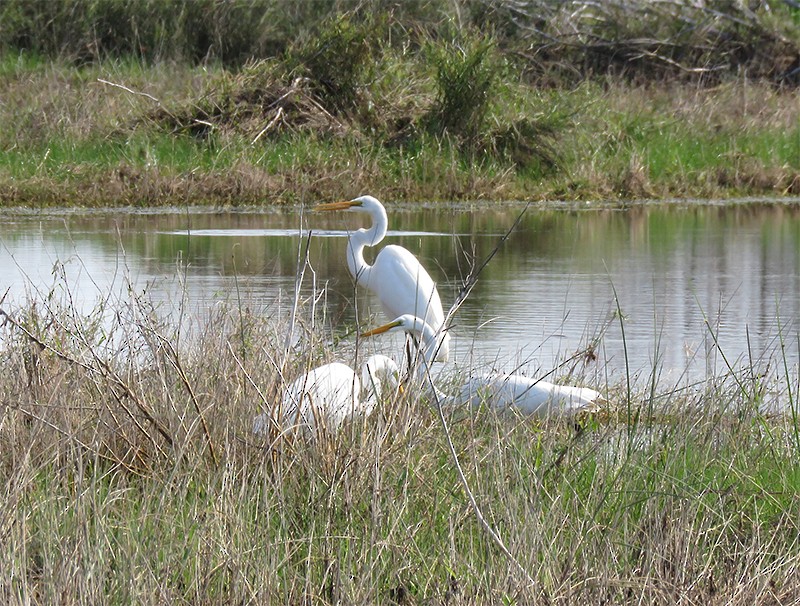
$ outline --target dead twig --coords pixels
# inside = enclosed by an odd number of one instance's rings
[[[531,575],[509,550],[502,538],[485,518],[466,477],[461,466],[444,413],[441,401],[433,382],[428,365],[423,361],[425,379],[429,385],[436,408],[438,416],[456,472],[470,503],[472,509],[480,525],[504,555],[521,574],[529,586],[538,587],[540,594],[545,595],[545,589],[540,587]],[[443,326],[447,326],[451,318],[464,302],[477,282],[480,275],[511,234],[516,228],[529,207],[529,202],[519,214],[506,233],[502,236],[493,249],[480,265],[473,266],[463,283],[461,290],[447,314]]]
[[[197,396],[182,365],[177,352],[171,343],[162,335],[157,333],[157,337],[169,354],[168,359],[177,373],[179,378],[186,389],[189,395],[200,421],[202,429],[208,444],[208,449],[214,464],[218,464],[219,461],[214,447],[211,435]]]
[[[426,363],[425,368],[425,378],[429,385],[435,403],[438,416],[457,475],[468,498],[472,509],[480,525],[504,555],[522,575],[530,587],[538,587],[541,594],[545,594],[544,588],[539,587],[536,581],[526,569],[507,548],[502,538],[485,518],[470,487],[460,463],[443,410],[442,403],[439,397]]]
[[[252,141],[250,145],[253,145],[266,133],[272,129],[275,125],[282,117],[284,113],[283,107],[278,107],[275,115],[270,121],[256,136]]]
[[[455,298],[454,303],[448,311],[445,318],[444,326],[448,326],[451,318],[458,310],[467,298],[476,284],[480,275],[515,229],[530,206],[530,202],[528,202],[516,218],[505,234],[500,238],[493,249],[480,264],[471,268],[467,276],[463,281],[461,290]]]
[[[117,88],[134,95],[141,96],[145,97],[155,102],[160,105],[162,104],[159,99],[147,93],[136,91],[125,86],[120,84],[115,83],[99,78],[96,80],[100,83]]]

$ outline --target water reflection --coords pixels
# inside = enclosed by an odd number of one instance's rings
[[[797,319],[800,301],[800,213],[797,206],[782,204],[725,206],[643,206],[625,210],[529,210],[480,277],[479,282],[455,318],[454,345],[458,362],[489,364],[506,371],[518,367],[535,374],[563,363],[584,365],[601,379],[627,372],[643,376],[660,367],[663,380],[693,379],[723,370],[726,365],[763,364],[779,350],[781,333],[791,366],[797,362]],[[127,279],[157,299],[170,302],[184,295],[199,317],[210,304],[236,290],[254,308],[274,312],[276,299],[293,292],[298,258],[307,248],[318,286],[327,285],[328,322],[353,325],[354,286],[343,261],[347,231],[363,225],[363,216],[316,214],[292,211],[52,214],[6,216],[2,221],[0,279],[13,304],[21,304],[26,297],[45,294],[62,270],[76,305],[88,305],[112,291],[125,291]],[[521,209],[507,206],[485,209],[389,206],[391,232],[384,243],[399,243],[415,253],[437,281],[446,307],[454,300],[471,270],[492,251]],[[362,318],[373,310],[380,321],[378,302],[363,294]],[[585,356],[569,359],[591,345],[598,360]]]

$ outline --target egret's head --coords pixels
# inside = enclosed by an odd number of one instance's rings
[[[409,314],[405,314],[398,317],[391,322],[365,332],[360,335],[362,337],[369,337],[385,333],[402,331],[411,334],[422,342],[427,350],[434,350],[437,346],[436,331],[422,319],[416,316]]]
[[[348,201],[340,201],[320,204],[313,208],[315,212],[328,211],[339,211],[343,210],[357,212],[371,212],[372,210],[382,206],[380,202],[375,198],[369,195],[365,195]]]
[[[360,335],[362,337],[369,337],[389,332],[405,331],[409,332],[413,330],[413,316],[407,315],[403,315],[388,323],[372,329],[365,332]]]

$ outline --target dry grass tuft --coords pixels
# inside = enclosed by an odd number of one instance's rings
[[[313,81],[306,77],[287,75],[285,66],[274,61],[264,60],[249,63],[237,74],[222,73],[218,79],[209,83],[199,100],[193,100],[185,106],[172,110],[162,107],[145,117],[146,121],[154,121],[170,131],[190,134],[197,137],[207,137],[213,130],[234,131],[255,143],[263,137],[271,138],[277,135],[288,133],[312,133],[325,135],[344,136],[353,130],[346,121],[334,116],[317,100]]]

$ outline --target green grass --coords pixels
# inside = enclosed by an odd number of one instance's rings
[[[207,146],[185,137],[176,138],[160,136],[135,135],[125,140],[108,140],[73,142],[54,140],[47,143],[44,147],[22,152],[11,151],[0,160],[0,166],[16,178],[22,179],[43,176],[59,179],[69,179],[76,167],[88,169],[101,173],[122,166],[134,166],[144,168],[159,168],[178,173],[195,169],[208,170],[228,168],[233,160],[231,155],[220,156]]]
[[[744,125],[741,133],[725,132],[721,133],[695,132],[687,125],[675,121],[667,124],[645,123],[636,128],[635,133],[629,133],[630,143],[624,147],[628,154],[644,153],[643,159],[654,181],[669,183],[681,175],[694,174],[711,169],[731,166],[739,158],[748,158],[768,166],[785,166],[794,169],[800,168],[800,160],[797,155],[799,130],[766,132]]]
[[[27,52],[7,52],[0,54],[0,77],[7,79],[28,75],[45,69],[50,62],[45,58],[35,53]]]

